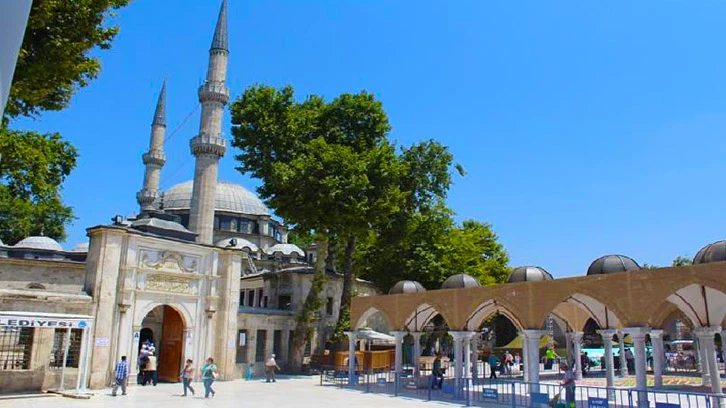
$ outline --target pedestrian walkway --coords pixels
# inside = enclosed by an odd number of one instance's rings
[[[181,404],[185,407],[289,407],[312,408],[335,407],[355,408],[372,407],[380,408],[395,407],[412,407],[421,406],[421,401],[417,400],[378,394],[369,394],[332,387],[323,387],[319,385],[319,377],[292,377],[279,376],[276,383],[265,383],[264,380],[220,382],[213,384],[218,394],[210,400],[203,399],[203,387],[200,381],[193,383],[197,393],[195,397],[182,397],[182,384],[160,384],[156,387],[129,387],[129,395],[112,397],[110,389],[97,391],[95,396],[89,400],[82,400],[60,397],[14,400],[6,400],[1,403],[3,408],[105,408],[109,407],[142,408],[172,406]],[[460,403],[455,405],[427,401],[426,406],[431,408],[440,407],[461,407]]]

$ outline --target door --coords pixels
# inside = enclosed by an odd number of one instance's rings
[[[171,307],[165,305],[162,330],[162,334],[160,348],[158,355],[158,377],[159,381],[170,382],[178,382],[182,365],[183,327],[183,322],[179,313]]]

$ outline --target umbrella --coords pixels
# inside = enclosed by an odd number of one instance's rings
[[[523,342],[522,338],[518,336],[517,338],[516,338],[508,344],[502,347],[497,347],[503,349],[523,349]],[[548,346],[553,341],[551,337],[547,335],[545,335],[540,338],[538,345],[539,348],[544,348]]]

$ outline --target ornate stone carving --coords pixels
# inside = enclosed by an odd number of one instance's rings
[[[199,267],[198,259],[180,254],[172,251],[163,251],[159,252],[153,251],[141,251],[140,266],[157,270],[179,271],[187,273],[194,273],[198,271]]]
[[[139,282],[136,287],[141,290],[172,293],[190,295],[197,295],[199,291],[197,280],[180,277],[164,275],[147,275],[145,282]]]

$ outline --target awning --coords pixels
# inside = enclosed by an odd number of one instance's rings
[[[523,339],[518,335],[513,341],[506,345],[501,347],[496,347],[502,349],[523,349]],[[550,343],[554,342],[550,336],[545,335],[540,338],[538,345],[539,349],[547,347]]]
[[[359,339],[369,341],[376,344],[386,344],[395,345],[396,341],[394,336],[389,335],[375,331],[371,329],[364,328],[357,331],[356,334],[356,338]]]

